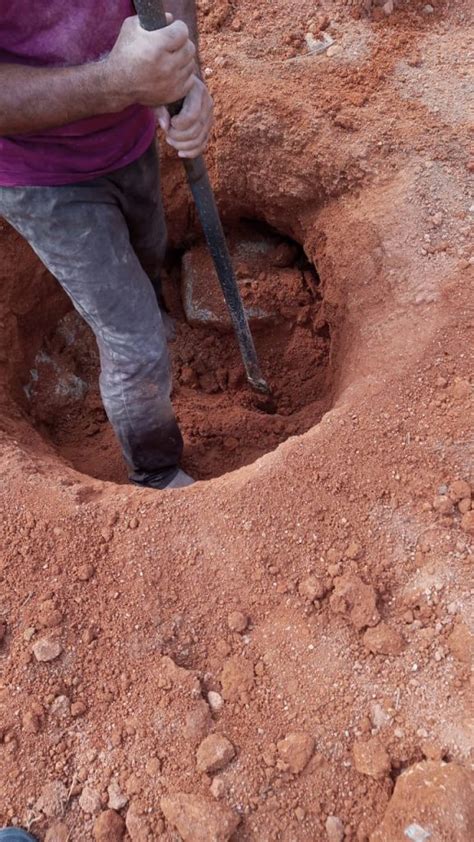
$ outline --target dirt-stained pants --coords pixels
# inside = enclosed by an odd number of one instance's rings
[[[182,439],[170,401],[171,381],[166,339],[158,300],[160,271],[166,245],[166,230],[160,190],[158,157],[154,143],[139,160],[106,176],[83,183],[52,187],[0,187],[0,212],[29,243],[45,265],[58,280],[76,308],[93,330],[99,347],[101,364],[100,389],[106,412],[120,442],[133,481],[141,484],[151,482],[156,487],[165,487],[176,474],[182,453]]]

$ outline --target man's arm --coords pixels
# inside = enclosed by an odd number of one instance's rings
[[[125,20],[113,49],[104,60],[76,67],[62,68],[38,68],[14,64],[0,64],[0,136],[31,133],[65,125],[78,120],[100,114],[118,112],[135,103],[155,107],[175,101],[187,95],[195,83],[195,47],[189,39],[188,28],[179,20],[159,32],[147,32],[140,27],[136,17]]]
[[[202,79],[199,59],[197,13],[195,0],[165,0],[165,9],[177,19],[185,21],[197,51],[197,62],[195,83],[185,99],[181,112],[170,120],[167,110],[163,108],[158,109],[158,118],[161,128],[165,131],[168,144],[177,150],[180,157],[185,158],[196,158],[205,150],[213,123],[213,101],[205,84]]]

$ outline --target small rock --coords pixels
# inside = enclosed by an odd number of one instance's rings
[[[337,44],[333,44],[328,48],[326,52],[327,56],[331,58],[336,56],[340,54],[342,52],[342,48],[341,46]]]
[[[248,617],[240,611],[236,611],[231,613],[228,617],[228,626],[230,630],[239,633],[243,633],[247,627],[248,623]]]
[[[288,767],[293,774],[299,774],[306,768],[314,752],[315,746],[315,742],[312,736],[305,732],[292,732],[277,744],[277,748],[279,756]]]
[[[391,769],[391,764],[390,759],[382,743],[378,737],[374,737],[367,742],[360,741],[355,743],[353,747],[353,753],[356,770],[360,773],[376,779],[381,779],[387,776]]]
[[[224,700],[221,695],[217,692],[213,691],[209,691],[208,695],[208,699],[209,705],[212,711],[217,713],[223,708],[224,704]]]
[[[59,641],[42,638],[33,645],[33,653],[37,661],[42,662],[49,662],[56,659],[62,652],[62,647]]]
[[[128,797],[122,792],[118,783],[116,780],[112,780],[107,789],[108,795],[108,806],[111,811],[119,811],[128,804]]]
[[[323,580],[313,576],[309,576],[301,581],[298,586],[298,591],[301,597],[313,603],[317,599],[322,599],[326,593],[326,589]]]
[[[460,661],[468,664],[472,663],[474,656],[474,635],[464,623],[457,623],[454,627],[448,639],[448,645],[452,655]]]
[[[35,809],[49,818],[58,818],[63,815],[68,796],[68,792],[65,785],[62,781],[56,780],[45,785],[42,790],[40,796],[35,805]]]
[[[125,823],[123,819],[118,813],[111,809],[101,813],[95,821],[93,831],[95,842],[121,842],[125,833]]]
[[[64,695],[58,695],[54,700],[51,705],[50,710],[50,715],[60,719],[68,718],[70,714],[70,701],[68,697]]]
[[[161,809],[168,823],[176,829],[185,842],[228,842],[240,823],[240,817],[227,806],[217,802],[198,795],[179,793],[161,799]]]
[[[70,711],[73,718],[77,718],[83,715],[87,712],[87,706],[81,699],[71,705]]]
[[[92,564],[84,564],[79,567],[77,573],[77,578],[81,581],[85,582],[90,580],[94,574],[95,570]]]
[[[449,487],[448,495],[453,502],[454,503],[458,503],[462,500],[465,500],[466,498],[471,499],[471,487],[468,482],[462,479],[458,479],[451,483]]]
[[[464,515],[465,514],[470,511],[471,507],[471,499],[469,498],[465,498],[459,502],[458,505],[458,509],[460,513]]]
[[[430,15],[434,13],[434,7],[430,4],[426,4],[423,8],[423,13],[427,15]]]
[[[373,628],[368,629],[363,636],[363,642],[367,649],[374,654],[395,655],[399,655],[404,650],[405,646],[404,640],[398,632],[382,621],[380,624]]]
[[[192,710],[188,712],[186,719],[184,732],[186,737],[193,742],[197,743],[203,740],[208,734],[212,726],[213,722],[209,705],[204,700],[200,700]]]
[[[64,823],[60,822],[56,822],[49,827],[46,833],[45,838],[45,842],[69,842],[70,838],[71,838],[69,829]]]
[[[131,840],[131,842],[148,842],[149,838],[149,826],[146,818],[136,804],[132,802],[127,812],[125,821],[127,830]]]
[[[345,834],[344,829],[343,822],[337,817],[332,815],[328,816],[325,827],[326,827],[326,831],[328,842],[343,842]]]
[[[96,790],[88,786],[85,786],[79,798],[79,805],[83,811],[88,814],[96,814],[100,812],[102,805],[100,795]]]
[[[433,502],[433,509],[441,514],[446,515],[451,514],[454,508],[452,500],[447,496],[440,495],[435,498]]]
[[[219,777],[215,777],[211,783],[210,790],[213,796],[218,800],[222,799],[226,793],[226,787],[225,783],[223,779]]]
[[[413,842],[435,842],[443,840],[451,842],[470,842],[474,837],[474,772],[455,763],[423,761],[409,768],[398,777],[393,794],[381,824],[370,837],[370,842],[393,842],[404,839]]]
[[[230,763],[235,756],[235,749],[231,742],[224,736],[220,734],[211,734],[203,740],[198,749],[196,757],[198,771],[210,774],[221,770]]]

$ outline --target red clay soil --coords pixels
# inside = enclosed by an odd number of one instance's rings
[[[468,73],[465,58],[471,34],[468,2],[401,3],[388,16],[378,4],[229,2],[201,3],[203,66],[216,101],[216,127],[209,154],[212,179],[229,230],[240,220],[259,220],[301,244],[321,279],[302,324],[295,314],[257,337],[266,375],[275,387],[279,412],[272,417],[258,411],[240,376],[232,336],[185,324],[171,266],[168,293],[178,324],[178,341],[172,346],[177,408],[188,443],[187,464],[203,481],[186,491],[160,494],[129,487],[102,413],[95,382],[97,362],[93,342],[27,246],[5,225],[1,228],[0,304],[1,556],[0,567],[0,822],[31,828],[40,840],[299,842],[467,842],[474,837],[472,694],[473,617],[472,542],[472,208],[468,185],[474,168],[468,149]],[[178,161],[166,152],[164,184],[172,245],[182,250],[200,236]]]

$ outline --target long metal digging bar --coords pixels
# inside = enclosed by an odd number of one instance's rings
[[[188,181],[197,209],[208,247],[214,262],[218,277],[232,321],[249,383],[262,394],[270,395],[270,389],[262,374],[258,360],[254,343],[239,290],[224,232],[204,159],[201,155],[195,159],[183,159]],[[162,0],[133,0],[142,27],[149,31],[160,29],[168,25]],[[172,116],[178,114],[182,107],[182,100],[167,107]]]

